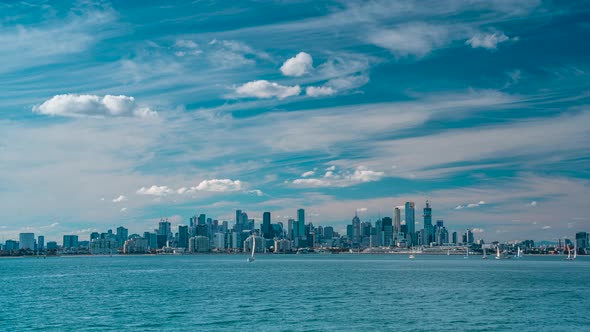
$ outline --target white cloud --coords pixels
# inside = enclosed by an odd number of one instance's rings
[[[311,86],[306,88],[306,95],[310,96],[311,97],[316,97],[329,96],[337,93],[338,92],[334,89],[328,86],[321,86],[317,87]]]
[[[466,44],[471,45],[472,48],[484,48],[489,50],[493,50],[497,49],[497,45],[510,40],[511,39],[502,32],[497,32],[493,33],[478,33],[465,42]],[[512,38],[516,41],[517,39]]]
[[[428,54],[435,49],[448,45],[452,39],[449,27],[442,25],[435,25],[419,22],[403,24],[391,29],[383,29],[375,31],[369,35],[369,42],[381,47],[390,50],[396,57],[404,57],[411,56],[422,57]]]
[[[313,68],[313,60],[310,54],[303,52],[299,52],[296,56],[289,59],[284,62],[280,69],[284,76],[293,76],[297,77],[302,76],[310,72]]]
[[[301,174],[301,178],[302,176],[303,178],[315,175],[315,171],[306,171],[308,172],[303,172],[305,173]]]
[[[255,194],[260,197],[264,195],[264,194],[261,190],[257,189],[253,189],[255,190],[249,190],[246,192]]]
[[[310,187],[343,187],[350,186],[362,183],[378,181],[385,176],[384,172],[370,170],[362,166],[357,167],[354,171],[348,170],[340,172],[336,172],[334,166],[330,166],[322,178],[300,178],[291,182],[295,185]]]
[[[485,229],[479,228],[474,228],[470,230],[474,233],[484,233],[485,231]]]
[[[459,205],[455,207],[455,210],[460,210],[466,208],[471,208],[478,207],[482,205],[484,205],[487,203],[484,201],[480,201],[476,203],[469,203],[465,205]]]
[[[544,226],[543,225],[542,229],[545,230],[551,229],[552,227],[548,225]]]
[[[89,116],[114,117],[137,117],[144,118],[157,116],[158,113],[146,107],[141,107],[137,105],[134,97],[121,95],[117,96],[111,95],[106,95],[102,97],[94,95],[61,94],[63,95],[57,95],[47,100],[41,104],[33,107],[33,112],[46,115],[74,117]]]
[[[117,203],[125,201],[127,201],[127,197],[123,195],[119,195],[119,196],[113,199],[112,202]]]
[[[167,186],[161,186],[153,185],[150,187],[142,187],[135,192],[140,195],[162,196],[165,196],[174,193],[174,190],[173,190]]]
[[[210,180],[204,180],[199,183],[196,187],[189,189],[190,192],[199,191],[224,192],[239,191],[243,189],[243,185],[240,180],[222,179],[212,179]]]
[[[365,212],[369,210],[365,207],[361,207],[363,208],[357,208],[356,211],[359,212]]]
[[[246,83],[236,88],[235,91],[237,94],[245,97],[266,98],[271,98],[275,97],[279,99],[283,99],[292,96],[296,96],[301,93],[301,89],[299,85],[291,86],[285,86],[278,84],[274,82],[270,82],[265,80],[258,80]]]
[[[127,208],[125,207],[124,207],[120,209],[120,212],[125,213],[123,212],[127,212]]]
[[[532,201],[532,203],[531,201],[529,205],[532,206],[536,206],[537,205],[537,201]]]
[[[330,166],[324,170],[328,171],[334,171],[336,170],[336,166],[334,165],[332,165]]]
[[[351,90],[356,89],[368,83],[369,81],[369,76],[365,74],[359,74],[357,75],[353,75],[342,77],[332,79],[327,82],[326,86],[330,87],[337,91],[344,90]]]
[[[183,57],[189,55],[195,56],[200,55],[203,51],[199,48],[198,44],[191,40],[180,39],[182,40],[177,40],[175,44],[174,45],[174,49],[176,50],[174,54],[179,57]]]

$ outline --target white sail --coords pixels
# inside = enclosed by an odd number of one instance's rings
[[[499,245],[498,247],[497,245],[496,250],[497,248],[496,253],[496,257],[494,258],[499,259],[501,258],[501,257],[499,249]]]
[[[575,260],[577,257],[577,246],[574,246],[574,251],[573,258],[571,259]]]
[[[256,244],[255,240],[255,236],[252,236],[252,249],[251,256],[253,259],[255,252],[255,246]]]

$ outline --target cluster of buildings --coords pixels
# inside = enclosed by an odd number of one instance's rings
[[[41,235],[36,238],[33,233],[20,233],[19,241],[7,240],[0,248],[0,255],[47,254],[89,254],[102,255],[125,254],[175,254],[220,252],[225,253],[250,252],[254,243],[254,250],[260,252],[290,253],[305,250],[353,251],[372,250],[387,252],[412,248],[435,248],[468,247],[477,251],[492,247],[481,239],[475,241],[473,232],[469,229],[462,233],[448,231],[443,220],[433,221],[431,204],[427,200],[422,215],[422,227],[416,230],[416,208],[414,202],[406,202],[403,210],[404,220],[400,208],[394,208],[392,217],[383,217],[374,222],[361,220],[356,213],[351,223],[347,225],[345,234],[340,234],[331,226],[316,226],[310,222],[306,222],[305,209],[297,209],[297,219],[289,219],[286,223],[280,222],[272,223],[271,212],[263,212],[262,222],[257,229],[255,221],[244,211],[236,209],[234,222],[216,220],[201,214],[189,218],[188,225],[179,225],[173,229],[171,223],[165,219],[160,220],[157,229],[139,234],[129,234],[128,229],[122,226],[104,233],[92,232],[88,240],[81,241],[77,235],[64,235],[61,247],[54,241],[45,243],[45,238]],[[553,248],[547,248],[540,252],[531,239],[517,244],[523,248],[538,253],[553,253],[562,252],[567,248],[577,248],[579,254],[586,254],[590,252],[589,236],[588,232],[578,232],[574,241],[566,239]],[[494,241],[493,246],[500,245]]]

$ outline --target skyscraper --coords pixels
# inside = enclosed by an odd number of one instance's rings
[[[410,241],[411,246],[416,244],[415,223],[415,206],[414,202],[406,202],[405,205],[405,217],[408,234],[406,234],[410,236],[408,238]]]
[[[305,236],[305,210],[303,209],[298,209],[297,212],[297,221],[298,227],[297,225],[298,232],[297,236],[301,237]]]
[[[423,209],[424,215],[423,213],[424,223],[423,227],[425,231],[425,235],[424,238],[425,244],[427,244],[434,241],[434,231],[432,223],[432,210],[430,206],[430,203],[427,199],[426,203],[426,207]]]
[[[399,233],[401,232],[401,215],[400,210],[397,206],[395,209],[394,207],[394,233],[398,234]]]
[[[74,248],[78,248],[78,236],[76,235],[64,235],[63,238],[63,248],[66,249]]]
[[[293,240],[295,235],[297,234],[296,227],[296,223],[294,219],[290,218],[289,220],[288,218],[288,230],[287,237],[289,240]]]
[[[264,212],[263,214],[263,218],[262,229],[261,229],[263,237],[268,239],[272,238],[271,231],[271,213],[269,212]]]
[[[121,226],[116,229],[116,238],[119,248],[122,248],[125,242],[128,238],[128,229],[122,226]]]
[[[188,248],[189,236],[189,227],[185,225],[179,225],[178,228],[178,247],[183,248]]]
[[[352,220],[352,239],[353,243],[359,243],[361,239],[361,225],[360,220],[357,214],[355,212],[355,216]]]

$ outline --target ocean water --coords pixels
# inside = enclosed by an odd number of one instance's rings
[[[204,331],[213,330],[236,331],[480,331],[590,331],[590,257],[579,257],[576,262],[565,261],[558,257],[525,257],[520,260],[483,260],[479,257],[464,259],[459,256],[417,256],[414,261],[403,255],[260,255],[254,263],[247,263],[244,255],[73,257],[0,259],[0,331],[55,330],[128,331]]]

